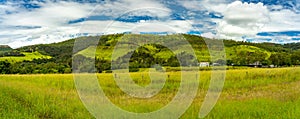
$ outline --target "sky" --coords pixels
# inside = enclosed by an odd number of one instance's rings
[[[159,34],[172,33],[185,33],[204,36],[203,37],[223,39],[230,39],[239,41],[283,43],[300,42],[300,0],[243,0],[239,1],[231,0],[198,0],[194,1],[180,0],[142,0],[113,0],[109,1],[97,0],[25,0],[0,0],[0,44],[4,45],[8,45],[14,48],[36,44],[41,44],[58,42],[82,36],[121,33],[155,33]]]

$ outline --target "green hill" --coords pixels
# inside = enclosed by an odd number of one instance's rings
[[[75,48],[80,50],[77,50],[75,54],[80,54],[84,56],[92,58],[91,54],[95,48],[97,53],[95,53],[97,58],[101,58],[109,60],[112,55],[113,50],[116,43],[123,40],[122,38],[123,34],[116,34],[114,35],[107,35],[100,37],[102,38],[96,36],[92,37],[82,37],[75,39],[71,39],[63,42],[50,44],[45,44],[28,46],[17,49],[18,51],[25,52],[29,52],[27,51],[33,52],[37,51],[44,55],[50,56],[59,59],[63,57],[71,57],[73,52],[74,42],[78,42],[87,43],[82,45],[82,48]],[[288,52],[292,49],[287,48],[288,44],[287,45],[283,45],[268,43],[257,43],[241,42],[230,40],[223,40],[225,46],[226,56],[227,59],[231,59],[234,57],[236,57],[237,51],[259,52],[263,52],[267,54],[266,58],[270,57],[271,53],[282,52]],[[191,45],[193,47],[197,57],[201,61],[209,61],[210,55],[204,40],[204,38],[198,36],[192,35],[183,34],[183,35]],[[149,45],[145,45],[146,49],[152,52],[159,51],[155,54],[155,57],[159,57],[165,59],[175,55],[169,51],[162,50],[158,47]],[[91,42],[86,40],[99,40],[99,43],[96,45]],[[172,37],[172,34],[167,36],[156,36],[162,39],[169,37]],[[128,36],[134,36],[134,34]],[[213,38],[208,40],[214,40]],[[135,36],[140,36],[139,34]],[[79,44],[81,43],[76,43]]]
[[[13,50],[10,46],[6,45],[0,45],[0,54],[5,52]]]
[[[225,45],[226,57],[228,60],[232,60],[235,57],[237,57],[237,51],[256,52],[262,52],[266,54],[265,59],[269,58],[271,54],[277,52],[272,48],[267,49],[264,45],[249,43],[244,42],[228,41],[224,41]],[[114,50],[114,45],[110,42],[115,41],[122,41],[121,37],[118,37],[114,39],[110,39],[105,42],[99,43],[98,46],[91,46],[85,49],[78,52],[77,54],[92,58],[93,57],[92,55],[96,48],[96,50],[95,57],[104,59],[108,60],[111,60],[112,53]],[[198,36],[188,35],[184,35],[184,36],[189,42],[193,48],[199,62],[202,61],[210,61],[210,53],[203,38]],[[158,45],[146,45],[142,48],[147,51],[147,53],[157,58],[161,58],[165,60],[179,53],[180,51],[174,54],[174,53],[169,50],[167,50]],[[278,51],[284,51],[288,49],[286,49],[282,47],[278,47]],[[162,37],[162,39],[165,37],[173,37],[171,36],[156,36],[158,37]],[[208,40],[212,40],[214,39],[210,39]],[[269,47],[273,47],[275,46],[271,46]],[[213,51],[210,52],[213,53]]]
[[[49,59],[52,57],[45,55],[43,55],[36,51],[37,52],[23,52],[19,50],[15,50],[10,47],[6,45],[0,45],[0,61],[7,61],[11,63],[27,61],[32,61],[34,59]]]
[[[7,54],[0,57],[0,61],[8,61],[15,67],[28,65],[28,66],[32,67],[32,71],[23,71],[26,73],[37,73],[46,72],[58,73],[56,72],[65,73],[70,72],[72,65],[72,57],[79,58],[82,66],[87,66],[90,64],[84,64],[91,61],[94,56],[92,55],[95,50],[96,65],[95,63],[97,72],[107,71],[111,70],[111,61],[122,62],[122,59],[129,58],[130,68],[149,68],[155,64],[159,64],[163,66],[171,66],[175,67],[179,66],[177,56],[190,57],[191,60],[193,58],[189,52],[183,52],[180,50],[176,50],[176,48],[188,48],[188,45],[183,45],[176,41],[182,38],[186,39],[193,49],[197,57],[198,61],[190,60],[190,64],[197,65],[198,62],[207,62],[223,64],[226,62],[227,65],[247,65],[258,61],[264,65],[268,65],[272,64],[280,66],[300,65],[300,52],[298,49],[300,44],[287,44],[283,45],[271,43],[258,43],[240,42],[232,40],[223,40],[224,46],[226,53],[226,61],[222,60],[222,56],[218,56],[214,50],[210,51],[208,49],[206,43],[210,41],[211,47],[223,49],[217,45],[219,44],[213,44],[219,39],[208,39],[198,36],[185,34],[163,35],[158,35],[114,34],[109,35],[82,37],[68,40],[63,42],[48,44],[42,44],[22,47],[14,50],[7,48],[6,52]],[[135,51],[126,51],[129,45],[135,44],[139,40],[147,44],[137,48]],[[174,52],[163,45],[159,45],[158,43],[164,44],[165,43],[171,43],[175,48]],[[150,39],[155,40],[156,43],[146,43]],[[114,52],[116,57],[112,58],[112,53]],[[211,55],[215,56],[216,58],[212,60]],[[87,72],[92,71],[92,66]],[[43,68],[47,68],[47,70],[43,70]],[[135,39],[132,41],[129,39]],[[134,45],[129,47],[135,47]],[[12,55],[18,55],[16,56],[10,56]]]

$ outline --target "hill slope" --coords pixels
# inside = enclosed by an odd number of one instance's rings
[[[13,50],[12,48],[7,45],[0,45],[0,53]]]
[[[84,63],[90,62],[94,56],[92,55],[95,50],[96,64],[95,64],[97,72],[107,71],[111,70],[111,61],[124,62],[119,59],[129,58],[131,68],[149,68],[155,64],[159,64],[163,66],[179,66],[177,56],[189,57],[193,58],[189,52],[183,52],[175,49],[173,52],[165,46],[154,43],[148,43],[139,47],[134,51],[126,51],[126,49],[130,43],[135,44],[127,39],[135,39],[132,41],[145,40],[152,38],[158,43],[174,42],[174,47],[189,47],[181,44],[176,44],[178,37],[186,39],[192,47],[196,55],[198,61],[192,60],[188,62],[196,66],[198,62],[213,62],[221,64],[225,64],[227,61],[227,65],[235,64],[236,65],[247,65],[258,61],[265,65],[274,64],[279,66],[300,65],[300,53],[299,48],[300,44],[287,44],[283,45],[270,43],[259,43],[239,42],[231,40],[223,40],[226,53],[226,61],[217,58],[212,60],[210,55],[217,55],[214,50],[209,52],[205,41],[214,42],[219,40],[213,39],[207,39],[199,36],[183,34],[169,35],[164,36],[154,35],[116,34],[111,35],[105,35],[101,37],[97,36],[83,37],[72,39],[58,43],[34,45],[15,49],[12,51],[20,55],[15,59],[10,56],[4,56],[0,58],[0,61],[10,60],[9,61],[13,67],[17,70],[9,73],[18,73],[18,67],[28,66],[32,67],[30,71],[22,71],[26,73],[39,73],[43,72],[45,73],[49,72],[56,73],[69,73],[72,66],[72,56],[78,57],[82,60],[81,64],[84,68],[89,65]],[[113,51],[118,56],[113,59],[111,58]],[[90,67],[87,72],[92,71],[93,67]],[[114,51],[115,49],[119,49],[119,53]],[[218,47],[218,45],[212,45],[214,47]],[[116,44],[122,44],[116,47]]]

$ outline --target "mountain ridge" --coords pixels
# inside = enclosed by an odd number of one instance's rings
[[[210,39],[199,36],[186,34],[161,35],[145,34],[141,35],[135,34],[110,34],[112,35],[95,36],[81,37],[51,44],[43,44],[27,46],[15,49],[13,51],[22,53],[28,55],[34,56],[34,53],[40,55],[37,57],[30,57],[33,59],[27,59],[21,56],[16,58],[22,58],[24,59],[13,62],[9,62],[12,66],[20,68],[18,69],[14,68],[16,71],[10,71],[9,73],[56,73],[70,73],[72,66],[72,62],[74,58],[80,59],[80,64],[83,66],[74,66],[79,69],[85,67],[91,67],[85,72],[93,72],[91,64],[86,64],[95,58],[95,65],[97,72],[110,71],[112,67],[111,66],[111,61],[119,62],[123,61],[119,59],[129,58],[129,67],[135,71],[140,68],[149,68],[155,64],[159,64],[164,67],[168,66],[175,67],[179,66],[176,56],[193,57],[191,54],[177,51],[173,52],[164,46],[155,44],[148,44],[139,47],[134,51],[130,52],[126,52],[113,59],[111,57],[117,43],[120,42],[126,43],[123,38],[130,37],[138,40],[138,38],[144,39],[149,36],[155,39],[162,39],[161,42],[165,39],[171,39],[177,35],[185,38],[194,50],[197,60],[187,60],[191,65],[195,66],[200,62],[204,62],[217,63],[223,65],[230,65],[245,66],[257,62],[261,65],[265,65],[267,66],[272,64],[278,66],[283,66],[300,65],[300,43],[295,43],[283,45],[272,43],[260,43],[240,42],[232,40],[223,40],[224,46],[226,53],[226,59],[211,59],[211,53],[215,51],[209,52],[205,41],[207,40],[211,42],[218,41],[221,39]],[[0,57],[0,62],[7,62],[7,61],[4,60],[13,56],[7,57]],[[31,67],[31,70],[18,71],[23,68],[19,67]],[[95,57],[88,54],[92,54],[96,49]]]

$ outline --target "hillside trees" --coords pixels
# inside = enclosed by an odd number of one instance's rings
[[[267,56],[267,54],[263,52],[259,51],[255,51],[253,52],[245,50],[239,50],[241,51],[237,51],[236,56],[232,59],[231,63],[233,63],[237,65],[248,65],[254,63],[258,61],[259,62],[264,62],[266,60]]]
[[[300,51],[296,51],[292,53],[291,56],[291,63],[294,65],[300,65]]]
[[[0,61],[0,73],[3,74],[9,74],[10,72],[9,67],[10,69],[11,64],[9,62],[5,61]]]
[[[292,65],[291,59],[291,55],[287,53],[275,53],[271,55],[269,59],[272,63],[273,64],[279,66],[288,66]]]

